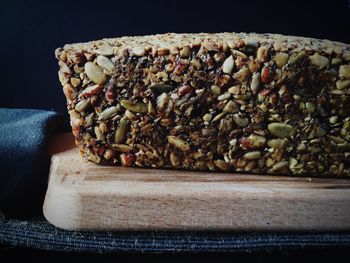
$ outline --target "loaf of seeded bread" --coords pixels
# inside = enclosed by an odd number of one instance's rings
[[[350,45],[326,40],[271,34],[222,33],[209,34],[170,34],[124,37],[67,45],[56,50],[55,54],[60,66],[59,77],[66,98],[73,133],[77,144],[84,159],[101,164],[145,167],[258,173],[263,174],[286,174],[308,176],[350,176]]]

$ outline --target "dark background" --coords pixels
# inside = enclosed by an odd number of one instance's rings
[[[0,63],[1,92],[0,97],[0,107],[15,108],[28,108],[49,109],[65,113],[65,101],[57,75],[58,67],[54,55],[55,48],[62,46],[66,43],[83,42],[102,38],[129,35],[138,35],[171,32],[267,32],[323,38],[350,43],[350,0],[312,1],[259,1],[253,0],[231,1],[227,0],[193,1],[174,0],[168,1],[108,1],[104,0],[94,1],[89,0],[81,1],[33,1],[0,0],[0,50],[1,54]]]

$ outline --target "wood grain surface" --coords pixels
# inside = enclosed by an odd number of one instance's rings
[[[49,148],[52,158],[48,188],[43,209],[45,217],[54,225],[68,230],[223,230],[246,231],[266,231],[274,230],[287,231],[350,230],[350,180],[253,175],[245,175],[218,173],[133,168],[101,166],[83,161],[70,134],[59,134],[52,142]]]

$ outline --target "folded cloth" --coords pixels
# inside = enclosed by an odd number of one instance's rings
[[[350,245],[350,232],[314,232],[310,233],[262,232],[196,232],[192,231],[180,232],[165,232],[161,231],[157,232],[152,231],[136,232],[85,232],[67,231],[57,228],[50,224],[45,220],[39,218],[27,221],[9,220],[0,220],[0,243],[8,247],[27,247],[47,250],[103,253],[120,252],[141,252],[148,253],[177,252],[209,252],[266,251],[301,249],[348,248]]]
[[[24,109],[8,109],[0,108],[0,211],[7,217],[21,217],[41,213],[41,208],[46,188],[49,165],[49,157],[46,150],[47,141],[50,135],[59,125],[63,121],[63,117],[59,114],[51,111]]]

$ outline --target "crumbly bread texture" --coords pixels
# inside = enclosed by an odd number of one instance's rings
[[[103,164],[146,167],[241,172],[268,174],[276,173],[309,176],[350,176],[350,45],[327,40],[272,34],[220,33],[179,34],[170,33],[158,35],[114,38],[84,43],[70,44],[56,50],[55,54],[60,66],[59,77],[66,98],[73,133],[84,159]]]

